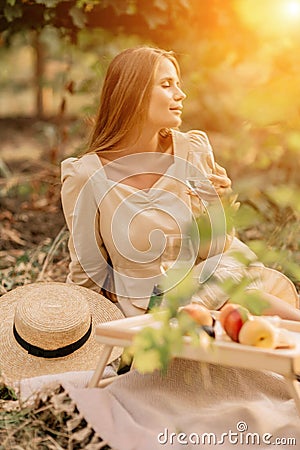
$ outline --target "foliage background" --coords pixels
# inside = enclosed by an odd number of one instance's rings
[[[71,155],[76,155],[84,149],[106,68],[112,57],[124,48],[145,44],[160,46],[176,52],[182,68],[183,85],[188,97],[185,103],[182,130],[201,129],[208,133],[218,162],[226,167],[242,205],[238,215],[237,229],[241,238],[256,251],[263,262],[289,275],[300,292],[300,174],[300,88],[299,79],[300,57],[300,0],[171,0],[0,0],[0,234],[0,295],[17,286],[34,281],[50,280],[65,281],[69,259],[67,248],[68,234],[64,224],[60,201],[60,161]],[[0,448],[86,448],[101,448],[101,441],[81,421],[76,430],[67,424],[77,420],[75,411],[58,406],[56,391],[25,410],[0,378],[0,444]],[[64,405],[69,401],[64,394]]]
[[[0,64],[1,182],[1,273],[2,293],[19,284],[46,278],[64,279],[67,268],[66,233],[59,200],[59,165],[61,160],[84,149],[90,124],[95,111],[104,74],[111,58],[122,49],[142,44],[154,45],[174,50],[180,60],[184,88],[189,98],[185,102],[182,130],[201,129],[207,132],[213,145],[217,161],[226,167],[242,203],[239,231],[240,237],[256,250],[266,264],[286,272],[299,287],[298,265],[300,260],[299,215],[300,211],[299,188],[300,120],[299,69],[300,1],[278,0],[201,0],[155,0],[81,1],[49,0],[27,1],[1,1],[0,26]]]

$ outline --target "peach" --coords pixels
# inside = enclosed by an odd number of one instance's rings
[[[205,307],[199,304],[195,303],[190,303],[180,308],[180,311],[183,311],[187,313],[198,325],[205,326],[212,326],[213,324],[213,319],[211,315],[209,310]]]
[[[276,348],[276,339],[277,333],[276,329],[269,321],[262,317],[258,316],[252,316],[242,327],[239,334],[239,341],[241,344],[259,347],[266,348]]]

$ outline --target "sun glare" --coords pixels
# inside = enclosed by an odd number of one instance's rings
[[[300,15],[300,2],[295,0],[290,0],[292,1],[289,1],[284,4],[284,8],[287,15],[290,17],[298,18]]]
[[[242,20],[249,26],[254,29],[262,36],[278,36],[283,35],[287,36],[293,34],[295,31],[300,29],[300,0],[235,0],[235,7]]]

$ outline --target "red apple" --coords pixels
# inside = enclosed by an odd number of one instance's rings
[[[184,306],[179,310],[185,312],[198,324],[202,326],[212,326],[213,322],[213,319],[211,315],[209,310],[205,307],[199,304],[195,303],[191,303],[189,304]]]
[[[224,329],[226,333],[233,341],[238,342],[239,342],[239,334],[241,329],[245,322],[249,319],[250,315],[249,311],[245,308],[241,306],[239,306],[229,311],[224,320]]]
[[[224,330],[225,330],[225,321],[227,317],[228,314],[239,306],[241,305],[231,303],[227,303],[226,305],[221,308],[220,313],[219,320]]]

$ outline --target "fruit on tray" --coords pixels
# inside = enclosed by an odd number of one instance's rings
[[[242,327],[239,334],[239,341],[241,344],[259,347],[264,348],[275,348],[277,343],[277,330],[268,320],[263,317],[257,316],[251,316],[247,321]]]
[[[239,305],[231,303],[226,303],[225,306],[223,306],[220,312],[219,320],[223,328],[224,330],[225,328],[225,320],[228,314],[235,309]]]
[[[244,307],[240,305],[236,304],[227,304],[221,311],[220,317],[220,321],[223,328],[226,333],[232,340],[236,342],[240,342],[239,335],[241,330],[244,325],[249,319],[251,316],[249,311]]]
[[[213,318],[209,310],[205,307],[199,304],[195,303],[190,303],[180,308],[180,311],[186,312],[198,325],[211,327],[212,325],[213,327]]]
[[[203,325],[202,324],[201,329],[207,333],[210,337],[215,338],[215,330],[213,325],[211,326]]]
[[[261,316],[252,316],[248,309],[238,304],[227,303],[221,310],[218,319],[227,335],[234,341],[241,344],[263,348],[291,348],[295,346],[294,338],[285,330],[277,327],[267,317]],[[210,311],[204,306],[197,303],[191,303],[180,308],[179,311],[187,313],[196,323],[203,330],[212,337],[215,337],[215,321]]]

